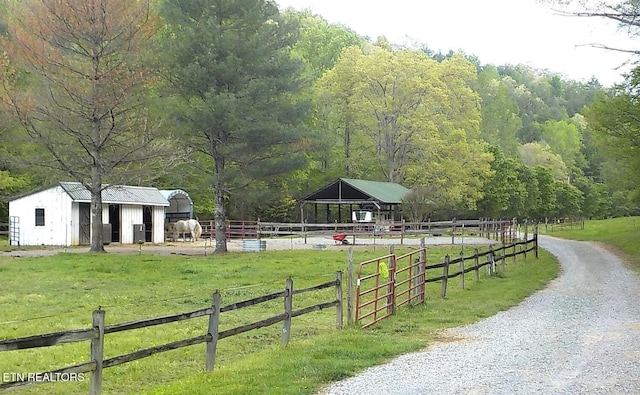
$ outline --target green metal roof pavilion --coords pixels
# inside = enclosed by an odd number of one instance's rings
[[[344,178],[339,179],[309,195],[301,200],[302,205],[306,203],[325,204],[375,204],[379,209],[381,205],[396,205],[400,204],[403,197],[409,192],[408,188],[396,183]]]

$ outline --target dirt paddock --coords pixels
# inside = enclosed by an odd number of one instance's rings
[[[265,241],[266,251],[272,251],[296,249],[331,250],[345,250],[350,247],[359,248],[377,248],[386,249],[390,245],[400,246],[402,241],[398,238],[356,238],[348,237],[349,244],[336,243],[331,236],[314,236],[306,239],[297,237],[266,238],[261,240]],[[113,243],[105,246],[105,250],[109,253],[126,254],[180,255],[201,256],[213,254],[215,249],[215,241],[207,239],[194,242],[184,241],[168,242],[164,244],[121,244]],[[0,252],[0,256],[22,257],[51,255],[62,252],[81,253],[89,251],[87,246],[61,247],[46,247],[10,247]],[[498,243],[496,241],[478,237],[457,237],[453,239],[449,236],[436,237],[430,236],[425,238],[425,245],[485,245]],[[244,252],[243,240],[231,240],[226,243],[229,252]],[[420,247],[420,238],[405,238],[401,244],[405,246]]]

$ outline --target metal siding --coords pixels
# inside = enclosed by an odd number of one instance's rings
[[[68,195],[64,192],[60,186],[51,188],[10,201],[10,216],[18,216],[20,219],[20,245],[55,245],[62,246],[71,244],[71,200]],[[45,226],[35,226],[35,208],[43,208],[45,211]]]
[[[103,204],[102,213],[102,220],[103,224],[105,224],[109,223],[109,204]]]
[[[143,206],[123,205],[121,207],[121,228],[122,233],[121,240],[122,244],[133,244],[133,225],[143,223]]]
[[[153,216],[152,220],[153,224],[153,243],[160,244],[164,243],[164,229],[165,211],[165,207],[155,206],[153,209]]]
[[[80,244],[79,241],[79,203],[74,202],[71,204],[70,225],[68,232],[68,240],[70,240],[70,245],[76,246]]]

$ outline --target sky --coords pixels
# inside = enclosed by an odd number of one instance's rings
[[[603,85],[608,86],[623,81],[621,74],[631,68],[623,64],[631,58],[627,54],[595,48],[589,44],[603,44],[611,47],[636,48],[640,41],[635,43],[612,23],[599,18],[588,18],[564,16],[547,6],[541,5],[533,0],[298,0],[275,0],[281,9],[292,7],[298,10],[308,9],[332,23],[338,23],[348,27],[360,35],[375,39],[382,35],[395,44],[425,44],[431,50],[445,52],[462,50],[467,54],[477,56],[481,64],[506,65],[524,64],[536,69],[543,69],[560,74],[569,79],[586,82],[595,76]]]

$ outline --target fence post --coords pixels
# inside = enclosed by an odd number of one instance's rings
[[[396,271],[395,249],[393,243],[389,247],[389,254],[390,256],[388,260],[389,278],[389,284],[387,288],[387,311],[390,315],[395,313],[395,269]]]
[[[353,258],[353,248],[349,246],[348,253],[347,278],[347,321],[348,325],[354,324],[353,296],[354,288]]]
[[[456,230],[455,217],[452,221],[452,226],[451,237],[452,235],[451,244],[454,245],[455,243],[455,232]]]
[[[528,222],[529,221],[525,220],[525,228],[524,237],[525,241],[523,254],[524,256],[525,261],[526,261],[528,244]]]
[[[534,227],[534,246],[535,258],[538,258],[538,227],[537,223]]]
[[[207,342],[206,351],[206,371],[212,371],[214,367],[218,336],[219,321],[221,301],[221,295],[218,289],[212,294],[212,311],[209,317],[208,334],[212,337],[210,341]]]
[[[503,243],[502,245],[501,252],[502,253],[501,260],[501,269],[504,274],[506,271],[506,264],[505,259],[506,251],[506,247]]]
[[[399,244],[403,245],[404,238],[405,234],[405,220],[403,217],[401,227],[401,243]]]
[[[486,255],[487,259],[487,269],[486,267],[487,275],[490,277],[493,273],[495,269],[494,265],[495,265],[494,261],[493,246],[490,246],[490,250],[488,254]]]
[[[342,271],[336,271],[336,284],[335,291],[337,303],[336,308],[336,328],[340,330],[343,326],[343,304],[342,299],[343,301],[342,284]]]
[[[96,368],[91,372],[90,387],[90,395],[100,395],[101,393],[102,377],[104,346],[105,311],[100,309],[93,311],[92,318],[92,323],[93,327],[98,329],[98,333],[97,338],[91,339],[91,358],[96,364]]]
[[[421,254],[421,258],[420,256],[421,261],[420,268],[419,267],[420,274],[419,278],[420,286],[419,288],[421,297],[420,298],[419,303],[424,303],[426,299],[426,270],[427,258],[425,238],[423,237],[420,242]]]
[[[512,251],[513,257],[512,256],[513,262],[513,263],[515,266],[517,262],[516,257],[516,243],[514,243],[512,247]]]
[[[281,341],[282,345],[287,345],[290,339],[291,324],[292,320],[293,302],[293,281],[290,276],[286,281],[286,293],[284,301],[284,306],[287,317],[283,322],[282,333]]]
[[[474,256],[475,276],[475,281],[478,282],[480,281],[479,276],[479,255],[478,248],[475,248],[474,251]]]
[[[307,244],[307,236],[306,227],[305,222],[306,224],[306,219],[303,219],[301,225],[304,238],[304,244]]]
[[[441,298],[445,298],[446,297],[446,293],[448,278],[449,265],[450,259],[449,255],[446,255],[444,264],[443,269],[442,289],[441,290]]]
[[[462,250],[459,255],[460,255],[460,273],[461,271],[460,278],[460,288],[463,289],[464,289],[465,285],[464,272],[465,268],[464,261],[464,254]]]

